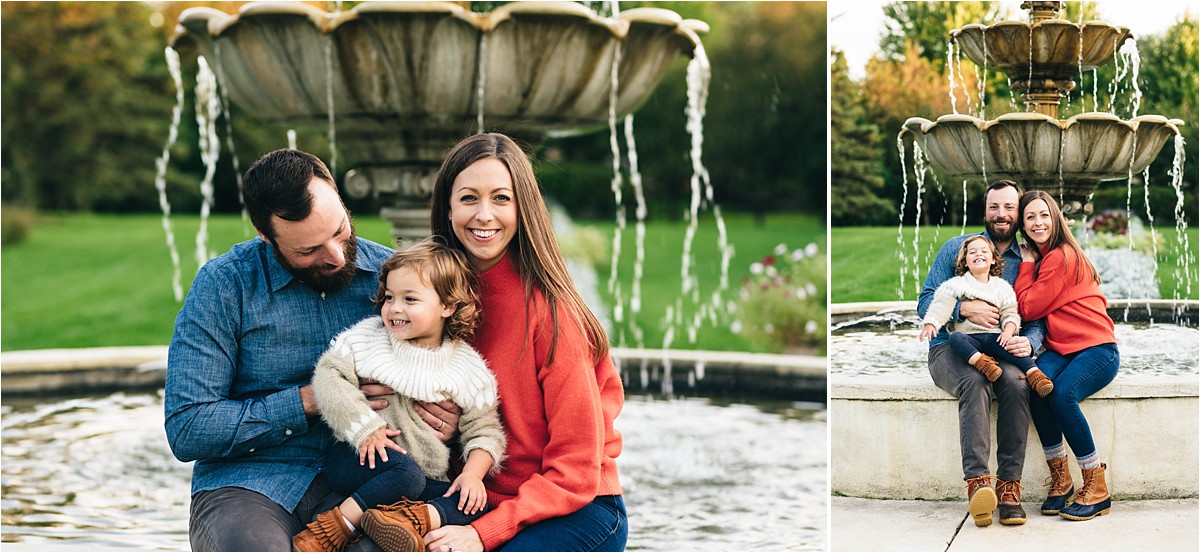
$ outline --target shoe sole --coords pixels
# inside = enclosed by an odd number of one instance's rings
[[[1007,519],[1001,518],[999,522],[1003,525],[1022,525],[1027,522],[1027,518],[1013,518]]]
[[[384,551],[407,552],[415,552],[424,551],[424,544],[422,539],[404,528],[382,523],[374,517],[372,513],[368,511],[361,521],[364,532]]]
[[[1060,512],[1059,516],[1066,519],[1074,521],[1083,521],[1090,520],[1099,516],[1106,515],[1110,513],[1111,508],[1106,508],[1090,516],[1082,517],[1084,516],[1071,515],[1066,513]]]
[[[972,517],[976,526],[979,527],[989,526],[992,522],[992,511],[997,507],[997,499],[994,489],[989,487],[980,487],[970,499],[968,510]]]

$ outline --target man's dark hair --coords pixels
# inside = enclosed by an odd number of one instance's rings
[[[273,215],[289,221],[299,221],[305,219],[312,211],[312,195],[308,191],[308,184],[315,177],[323,180],[336,188],[329,170],[319,158],[308,153],[292,149],[279,149],[263,155],[247,170],[244,181],[243,196],[248,214],[254,227],[265,236],[273,241],[275,237],[271,222]]]
[[[1007,187],[1011,187],[1015,189],[1019,198],[1025,193],[1018,183],[1012,180],[1002,179],[993,182],[986,188],[984,196],[985,206],[986,204],[988,194],[992,191],[1001,189]]]

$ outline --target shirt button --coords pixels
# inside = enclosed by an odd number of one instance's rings
[[[293,434],[292,430],[288,429],[286,430],[285,431],[285,435],[287,435],[289,436]]]

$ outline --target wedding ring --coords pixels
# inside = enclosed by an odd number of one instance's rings
[[[454,547],[452,544],[448,543],[446,544],[448,552],[449,551],[452,552],[454,551]]]
[[[445,422],[444,420],[439,419],[439,425],[434,429],[437,430],[442,430],[440,429],[444,426]],[[453,550],[451,546],[451,551]]]

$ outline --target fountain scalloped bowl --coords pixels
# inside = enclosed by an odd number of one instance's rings
[[[1033,79],[1067,80],[1074,78],[1080,70],[1089,71],[1110,61],[1120,44],[1133,36],[1128,28],[1097,21],[1090,21],[1079,24],[1060,19],[1052,19],[1031,24],[1017,21],[1003,21],[992,25],[970,24],[951,32],[951,38],[971,60],[984,60],[985,56],[989,67],[995,67],[1016,78],[1029,78],[1031,64]],[[1032,38],[1032,65],[1030,52]]]
[[[1112,114],[1100,112],[1081,113],[1063,121],[1043,114],[1024,112],[1005,114],[987,121],[972,116],[952,114],[939,117],[936,122],[918,117],[909,118],[903,126],[919,140],[928,160],[945,174],[958,178],[975,178],[984,173],[990,178],[1010,178],[1029,185],[1085,186],[1085,195],[1098,181],[1123,179],[1146,168],[1166,142],[1178,134],[1183,121],[1155,115],[1144,115],[1125,121]]]
[[[328,116],[326,37],[332,42],[332,93],[338,136],[346,151],[371,162],[438,160],[446,148],[475,129],[481,50],[486,83],[483,110],[491,126],[522,138],[598,125],[607,121],[613,50],[620,43],[629,55],[621,56],[616,110],[628,114],[644,101],[679,54],[691,55],[708,25],[660,8],[629,9],[615,18],[601,18],[580,4],[565,2],[513,2],[486,13],[474,13],[450,2],[393,2],[361,4],[346,12],[328,13],[306,4],[292,2],[246,3],[236,15],[204,7],[185,10],[170,44],[188,56],[199,54],[217,60],[224,86],[235,104],[267,121],[323,129]]]

